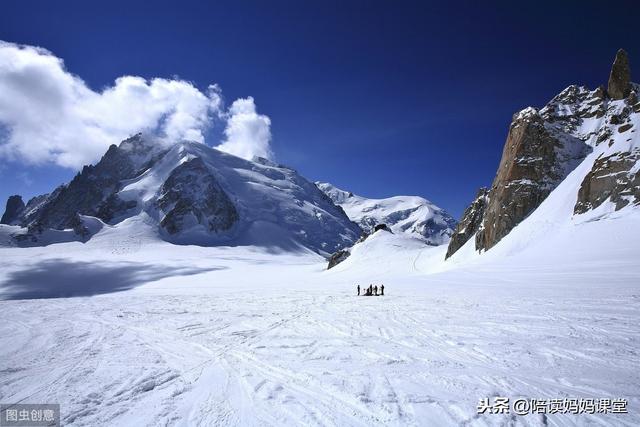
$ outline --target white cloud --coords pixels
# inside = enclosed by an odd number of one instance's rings
[[[0,156],[33,164],[54,163],[65,167],[78,168],[84,164],[95,162],[105,151],[110,144],[116,143],[139,131],[151,132],[168,141],[186,139],[204,142],[205,131],[212,123],[214,117],[227,118],[226,140],[220,148],[244,157],[256,154],[270,157],[270,119],[263,115],[257,115],[253,98],[239,99],[233,103],[227,113],[223,111],[222,96],[218,85],[212,85],[204,92],[185,80],[155,78],[150,80],[133,76],[119,77],[113,85],[98,92],[89,88],[83,80],[67,71],[62,60],[42,48],[14,44],[0,41],[0,131]]]
[[[255,156],[272,159],[273,155],[270,145],[271,139],[271,133],[270,128],[271,122],[268,116],[257,113],[255,102],[252,97],[238,99],[233,102],[226,113],[227,123],[224,133],[227,139],[221,144],[215,148],[246,159],[251,159]]]

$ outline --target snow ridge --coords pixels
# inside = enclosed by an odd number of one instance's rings
[[[397,196],[381,199],[369,199],[341,189],[329,183],[316,182],[317,187],[342,208],[350,219],[358,224],[366,232],[371,233],[377,224],[385,224],[395,233],[403,233],[421,240],[430,245],[437,246],[448,242],[453,232],[456,222],[448,213],[431,202],[419,196]]]

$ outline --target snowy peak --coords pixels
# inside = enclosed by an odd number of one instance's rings
[[[430,245],[439,245],[448,242],[455,226],[455,220],[445,211],[424,198],[416,196],[398,196],[382,199],[369,199],[338,188],[328,183],[316,182],[317,186],[336,204],[342,208],[350,219],[358,224],[364,231],[371,233],[377,224],[386,224],[395,233],[403,233],[421,240]]]
[[[96,165],[87,166],[71,181],[49,194],[32,199],[13,221],[24,228],[15,238],[22,243],[44,244],[43,235],[49,230],[70,230],[87,241],[95,228],[87,225],[88,217],[100,221],[108,227],[117,229],[124,223],[136,218],[140,227],[147,227],[159,238],[178,244],[262,246],[287,250],[311,250],[321,254],[329,254],[352,244],[360,237],[361,230],[313,184],[291,169],[260,159],[255,162],[242,159],[196,142],[181,141],[168,146],[139,134],[124,141],[118,146],[112,145]]]
[[[338,205],[342,204],[346,202],[350,199],[356,198],[353,193],[342,190],[336,187],[329,183],[316,182],[317,187],[327,195],[334,203]]]

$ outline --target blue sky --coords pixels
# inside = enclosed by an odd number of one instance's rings
[[[293,167],[312,180],[322,180],[371,198],[402,194],[423,195],[458,218],[479,187],[489,185],[495,173],[512,114],[528,105],[541,106],[567,85],[575,83],[594,87],[605,84],[616,49],[623,46],[630,55],[633,76],[638,80],[633,64],[640,61],[636,19],[640,9],[634,2],[618,2],[615,7],[599,2],[497,2],[489,7],[478,2],[340,1],[120,2],[36,1],[4,2],[0,16],[0,41],[44,47],[65,62],[66,70],[82,78],[97,93],[124,75],[186,79],[204,92],[210,84],[217,83],[228,106],[237,98],[253,97],[259,113],[270,117],[273,153],[278,161]],[[36,166],[19,159],[0,158],[0,200],[17,193],[26,198],[45,192],[72,178],[76,170],[45,162]],[[225,126],[220,123],[206,134],[208,144],[216,145]],[[0,125],[0,135],[8,130]]]

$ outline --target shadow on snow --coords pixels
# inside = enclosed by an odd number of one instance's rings
[[[227,267],[201,268],[179,268],[157,265],[137,263],[123,263],[106,266],[91,262],[72,262],[60,259],[52,259],[35,264],[31,268],[10,273],[6,281],[0,284],[0,299],[10,300],[76,297],[89,296],[124,291],[149,282],[172,276],[185,276],[223,269]]]

